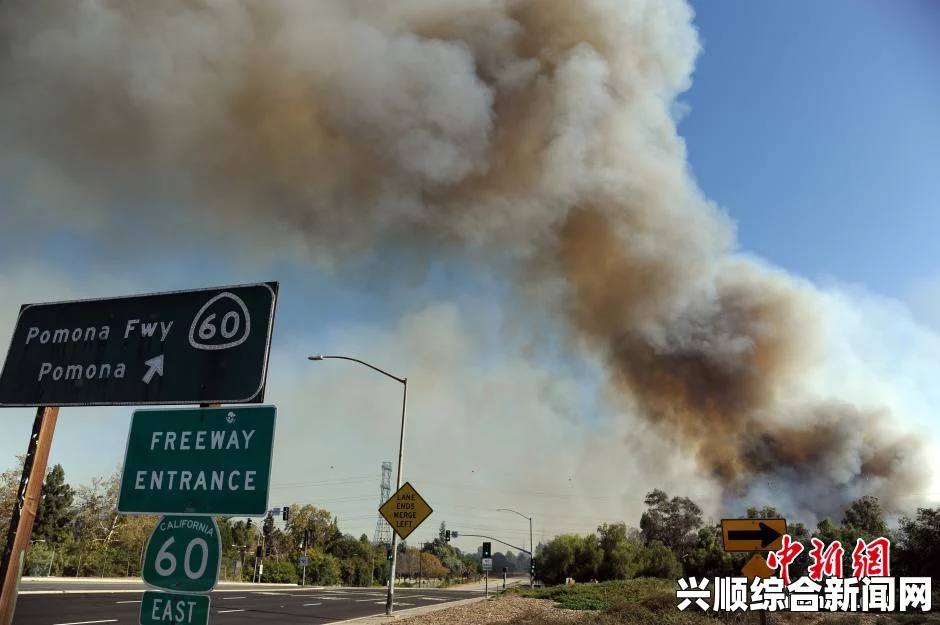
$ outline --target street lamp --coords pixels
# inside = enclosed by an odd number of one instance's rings
[[[329,359],[340,359],[354,362],[367,367],[403,385],[400,437],[398,459],[396,486],[396,492],[402,487],[403,446],[405,431],[407,395],[407,378],[400,378],[392,374],[366,362],[352,357],[333,355],[316,355],[307,357],[312,361],[321,361]],[[398,553],[397,546],[397,535],[393,530],[392,535],[392,558],[388,583],[386,607],[386,615],[392,615],[393,608],[394,585]]]
[[[535,558],[533,537],[532,524],[532,518],[514,510],[501,508],[496,511],[505,511],[514,513],[525,518],[529,521],[530,537],[530,588],[534,588],[534,575],[532,572],[532,566],[531,561]]]

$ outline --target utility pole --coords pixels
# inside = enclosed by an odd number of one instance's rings
[[[13,619],[20,580],[26,552],[30,541],[35,518],[37,513],[51,445],[59,411],[59,407],[39,407],[37,410],[14,506],[11,514],[6,545],[0,558],[0,625],[10,625]]]

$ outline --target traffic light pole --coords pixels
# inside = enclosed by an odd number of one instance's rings
[[[528,550],[505,542],[495,538],[489,536],[483,535],[468,534],[460,533],[460,537],[474,537],[485,538],[499,543],[516,550],[530,555],[532,558],[532,553]]]
[[[534,561],[534,546],[532,518],[515,510],[502,508],[496,510],[499,511],[504,511],[511,512],[528,520],[529,524],[530,542],[530,547],[531,551],[528,552],[530,556],[530,588],[534,588],[534,567],[532,564]]]

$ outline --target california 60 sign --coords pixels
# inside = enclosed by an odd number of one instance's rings
[[[185,593],[202,593],[211,591],[218,581],[221,553],[221,544],[218,526],[212,517],[165,516],[156,524],[146,547],[142,575],[144,582],[152,588]]]
[[[278,287],[277,282],[116,298],[26,305],[21,308],[0,380],[0,406],[55,406],[158,405],[217,403],[262,403]]]

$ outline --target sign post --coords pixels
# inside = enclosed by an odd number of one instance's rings
[[[777,551],[782,548],[782,537],[787,534],[787,527],[786,520],[782,518],[772,518],[770,519],[722,519],[721,524],[723,547],[726,552],[748,552],[752,553],[751,557],[742,568],[742,572],[749,581],[753,581],[756,577],[767,578],[772,575],[773,571],[767,564],[761,552]],[[766,610],[760,610],[760,624],[766,623]]]
[[[0,567],[0,625],[11,625],[21,569],[12,563],[21,563],[31,536],[59,407],[72,406],[253,404],[263,402],[278,288],[275,282],[104,299],[22,305],[0,376],[0,407],[37,407],[37,412]],[[181,624],[184,610],[187,625],[208,620],[208,600],[179,603],[160,613],[157,603],[165,607],[170,599],[145,595],[154,620],[159,614]],[[267,498],[269,463],[267,472],[257,476],[262,498]],[[181,512],[196,511],[190,500],[183,503]],[[204,604],[205,620],[200,616]]]

